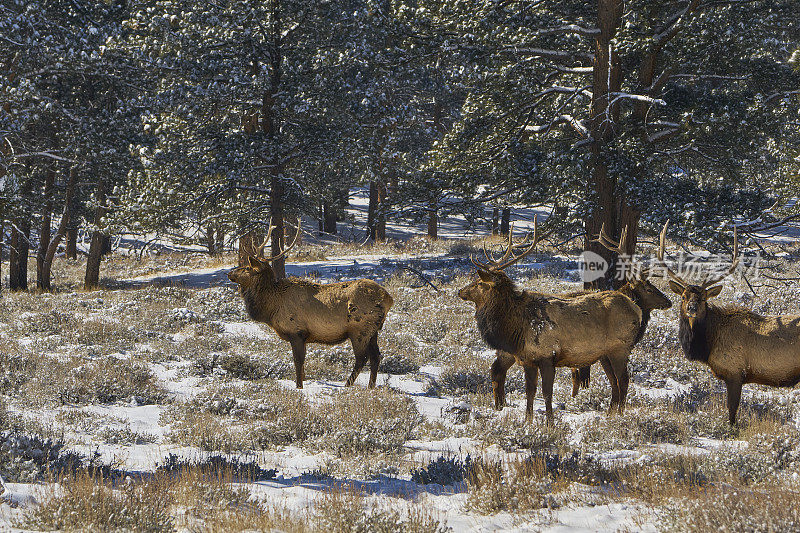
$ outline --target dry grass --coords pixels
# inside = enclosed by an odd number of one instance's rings
[[[659,521],[659,530],[667,532],[695,532],[718,531],[723,533],[752,532],[784,532],[800,530],[800,492],[797,487],[773,486],[768,485],[752,489],[737,487],[721,487],[716,489],[697,491],[688,497],[670,503],[662,513],[663,521]]]
[[[172,499],[166,478],[157,478],[140,481],[125,481],[116,485],[87,473],[61,478],[40,496],[42,503],[26,511],[19,527],[44,531],[62,530],[67,531],[82,531],[86,530],[103,531],[170,532],[175,530],[175,519],[171,514]]]
[[[559,507],[558,494],[569,487],[569,482],[562,480],[555,480],[549,475],[544,461],[540,459],[520,460],[510,460],[503,463],[484,459],[475,461],[467,478],[468,492],[466,509],[482,514],[492,514],[504,511],[513,512],[528,512],[547,507]]]
[[[66,403],[91,404],[95,403],[134,402],[141,405],[145,404],[162,403],[168,400],[169,395],[148,365],[135,359],[120,359],[110,357],[87,361],[82,358],[72,357],[66,360],[58,358],[48,358],[46,364],[40,363],[37,367],[36,372],[26,384],[22,391],[28,401],[36,405],[58,405]]]

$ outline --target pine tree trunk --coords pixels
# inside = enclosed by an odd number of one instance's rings
[[[37,254],[37,272],[36,285],[39,290],[49,290],[49,280],[45,280],[44,264],[45,260],[45,256],[50,243],[53,205],[52,198],[55,172],[52,170],[48,170],[45,178],[43,212],[39,234],[39,240]]]
[[[501,225],[500,229],[500,233],[505,236],[507,236],[510,230],[510,225],[511,211],[510,207],[504,207],[502,211]]]
[[[273,256],[278,255],[283,250],[285,229],[284,222],[283,189],[279,176],[274,173],[271,182],[271,194],[270,203],[271,223],[274,228],[271,237],[271,248]],[[276,278],[280,279],[285,277],[285,257],[281,258],[272,262],[272,268]]]
[[[262,95],[261,117],[262,116],[261,128],[268,141],[276,149],[280,144],[280,117],[276,108],[276,98],[279,93],[282,76],[282,51],[281,4],[279,0],[273,0],[271,5],[272,9],[271,31],[272,47],[270,54],[269,72],[270,86]],[[271,235],[271,256],[279,255],[284,246],[284,193],[281,178],[283,167],[280,159],[279,150],[275,149],[273,159],[269,161],[271,165],[270,190],[270,205],[271,223],[274,229]],[[285,259],[281,258],[272,262],[272,268],[276,279],[285,278]]]
[[[331,235],[337,235],[337,215],[336,211],[332,205],[328,200],[323,203],[323,229],[324,233]]]
[[[65,235],[72,215],[72,206],[76,179],[77,173],[77,169],[73,167],[70,171],[70,175],[65,194],[65,203],[60,223],[56,233],[50,242],[45,253],[42,268],[41,289],[47,291],[51,291],[51,275],[53,262],[58,246]]]
[[[30,219],[22,218],[17,220],[15,225],[11,231],[9,275],[9,288],[13,291],[26,290],[28,285],[27,280],[27,272],[29,248],[30,224]]]
[[[367,232],[369,236],[373,241],[377,239],[376,222],[377,217],[376,215],[378,207],[378,190],[376,182],[370,180],[369,189],[369,196],[367,216]]]
[[[101,253],[102,256],[110,255],[112,251],[112,239],[110,235],[104,234],[103,235]]]
[[[95,289],[99,284],[99,275],[103,246],[103,235],[97,228],[92,234],[85,272],[84,289],[89,290]],[[97,195],[98,205],[96,209],[94,223],[96,227],[101,225],[106,209],[105,205],[106,201],[105,182],[101,177],[97,184]]]
[[[206,230],[206,242],[207,250],[209,255],[215,255],[216,251],[215,233],[213,225],[209,224]]]
[[[435,200],[430,203],[429,209],[429,214],[428,219],[427,234],[430,239],[435,240],[438,238],[438,221],[437,204]]]
[[[377,183],[378,203],[376,215],[376,240],[382,242],[386,241],[386,211],[385,213],[386,206],[387,190],[386,185],[381,182]]]
[[[78,231],[77,227],[73,227],[67,230],[66,243],[66,258],[76,260],[77,258],[77,241]]]
[[[609,171],[607,150],[615,135],[615,128],[619,121],[619,104],[609,107],[611,99],[610,94],[620,90],[622,78],[619,55],[614,48],[614,36],[621,23],[623,10],[623,0],[598,0],[598,25],[600,32],[595,39],[590,129],[593,141],[591,145],[591,178],[588,184],[588,195],[593,203],[593,208],[585,223],[586,236],[583,247],[603,257],[609,266],[605,276],[594,282],[584,282],[585,289],[611,289],[614,285],[616,255],[598,243],[592,241],[598,234],[601,227],[612,228],[617,233],[620,220],[617,205],[616,176]]]
[[[239,256],[239,266],[245,266],[249,264],[248,258],[257,256],[257,248],[261,243],[257,241],[257,236],[255,231],[252,230],[239,237],[238,258]]]
[[[498,235],[499,217],[499,211],[498,207],[494,207],[492,212],[491,233],[493,235]]]

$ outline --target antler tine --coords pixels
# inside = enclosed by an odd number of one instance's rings
[[[256,257],[261,259],[265,259],[264,255],[263,255],[265,247],[266,247],[270,240],[271,235],[275,227],[272,224],[272,219],[270,219],[268,232],[264,240],[260,246],[256,250]]]
[[[688,282],[671,270],[664,259],[665,250],[666,236],[669,220],[667,220],[659,236],[659,247],[656,254],[659,261],[666,269],[669,277],[684,287],[690,284]]]
[[[470,260],[473,264],[475,266],[480,270],[488,271],[492,269],[490,263],[483,263],[477,260],[474,255],[470,255]]]
[[[702,285],[703,288],[707,288],[720,282],[735,271],[740,261],[739,252],[737,228],[734,225],[734,238],[731,264],[726,273],[713,279],[704,281]]]
[[[299,216],[297,220],[295,236],[292,242],[289,246],[284,248],[281,252],[274,256],[265,259],[266,261],[273,262],[285,256],[296,244],[298,240],[299,236],[301,232],[301,219]],[[272,226],[269,231],[268,238],[274,228],[274,226]]]
[[[518,255],[513,255],[512,259],[508,259],[501,263],[493,266],[493,270],[502,270],[519,261],[534,250],[539,241],[538,232],[538,222],[536,214],[534,217],[532,238],[530,243],[524,251]],[[513,247],[509,246],[509,252]],[[507,252],[506,257],[510,254]],[[511,244],[511,239],[508,240]],[[511,235],[510,231],[509,235]]]
[[[494,263],[501,263],[507,260],[510,255],[512,255],[513,247],[513,237],[514,223],[511,223],[509,229],[507,241],[506,249],[503,255],[499,259],[494,261]]]
[[[605,231],[603,222],[597,238],[591,240],[591,242],[598,242],[603,246],[608,249],[619,254],[623,254],[626,253],[625,247],[627,236],[627,224],[623,229],[619,241],[615,242]]]

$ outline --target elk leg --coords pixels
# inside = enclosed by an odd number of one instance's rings
[[[493,394],[495,402],[495,409],[500,410],[506,405],[505,396],[505,382],[508,369],[513,365],[515,361],[514,357],[504,352],[498,350],[496,354],[496,358],[491,367],[491,375]]]
[[[547,421],[548,425],[553,425],[554,419],[552,404],[553,387],[555,375],[555,368],[553,359],[543,359],[538,364],[542,379],[542,391],[545,403]]]
[[[612,396],[608,414],[612,414],[613,410],[617,407],[620,401],[620,391],[618,382],[614,370],[608,357],[604,356],[600,359],[602,367],[608,378],[612,392]]]
[[[376,384],[378,370],[381,357],[377,339],[377,332],[370,340],[368,348],[368,355],[370,363],[370,375],[368,388],[374,388]]]
[[[305,378],[304,369],[304,364],[306,353],[305,341],[303,337],[298,336],[290,338],[290,342],[292,349],[294,362],[296,373],[296,388],[301,389],[303,388],[303,382]]]
[[[345,386],[352,386],[365,365],[369,355],[369,343],[360,342],[353,338],[352,343],[355,357],[355,361],[352,373],[346,382]]]
[[[590,366],[585,367],[578,368],[576,369],[572,369],[572,382],[573,386],[572,393],[572,397],[575,397],[578,393],[580,388],[589,388],[590,372]]]
[[[742,383],[741,379],[734,379],[736,378],[726,380],[727,402],[729,413],[729,423],[733,426],[736,422],[737,413],[741,397]]]
[[[614,374],[616,378],[619,391],[619,399],[618,410],[619,414],[623,414],[624,411],[629,384],[629,374],[627,365],[628,359],[627,357],[617,356],[609,356],[608,358],[612,366]]]
[[[538,367],[534,365],[529,366],[525,366],[524,369],[526,389],[526,408],[525,417],[527,421],[531,421],[533,416],[533,408],[536,391],[538,376]]]

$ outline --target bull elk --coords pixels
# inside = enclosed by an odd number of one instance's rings
[[[387,291],[375,281],[364,279],[337,283],[321,284],[297,278],[277,279],[270,263],[286,255],[295,244],[300,231],[299,219],[296,236],[292,243],[277,254],[267,259],[262,254],[274,228],[271,223],[267,236],[255,255],[248,258],[248,264],[231,270],[228,274],[229,280],[238,284],[249,314],[253,320],[268,324],[281,339],[288,341],[291,345],[296,373],[296,388],[303,388],[306,345],[311,342],[326,345],[340,344],[349,338],[355,355],[355,364],[346,385],[352,385],[369,358],[370,366],[369,388],[375,386],[381,356],[376,338],[394,301]]]
[[[702,362],[709,366],[714,375],[725,382],[727,394],[727,404],[730,424],[735,425],[743,384],[752,383],[782,387],[792,387],[800,381],[800,316],[762,316],[738,306],[716,306],[707,300],[719,295],[723,287],[721,281],[734,272],[739,262],[738,236],[735,227],[731,266],[722,276],[709,277],[699,285],[690,283],[670,269],[664,260],[668,221],[660,234],[658,256],[670,278],[669,285],[672,291],[681,296],[681,305],[679,315],[679,337],[684,354],[689,360]]]
[[[624,277],[625,283],[617,290],[632,300],[642,310],[642,321],[634,344],[638,343],[645,333],[652,311],[671,308],[672,301],[648,280],[650,272],[649,267],[641,266],[634,272],[624,269]],[[607,249],[618,254],[626,254],[626,247],[627,227],[623,229],[622,233],[618,242],[606,234],[605,229],[603,225],[597,238],[592,242],[598,242]],[[572,381],[573,385],[572,396],[576,396],[580,387],[588,387],[589,377],[589,366],[582,369],[573,369],[572,374]],[[607,363],[601,358],[601,363],[610,381],[613,377],[609,372]]]
[[[563,366],[575,368],[588,366],[602,359],[606,359],[613,377],[612,386],[612,409],[624,410],[629,381],[627,365],[629,355],[639,333],[642,317],[641,309],[628,297],[618,291],[605,291],[572,296],[564,296],[519,290],[503,270],[532,252],[539,240],[535,218],[532,239],[516,246],[510,230],[505,252],[499,259],[487,258],[487,262],[480,262],[474,256],[470,259],[477,268],[478,279],[460,290],[459,297],[475,304],[478,327],[483,339],[490,347],[508,353],[524,367],[526,382],[526,418],[532,417],[537,375],[542,374],[542,387],[548,423],[553,422],[552,395],[556,367]],[[525,246],[521,253],[515,255],[514,248]]]

